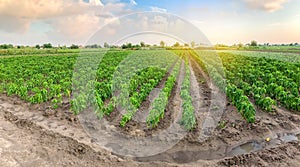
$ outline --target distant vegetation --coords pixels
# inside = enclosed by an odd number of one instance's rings
[[[242,50],[263,51],[286,52],[294,53],[295,52],[300,53],[300,44],[296,42],[297,43],[281,44],[273,44],[267,43],[259,44],[257,41],[253,40],[246,44],[239,43],[230,46],[223,44],[217,44],[213,46],[210,46],[206,44],[197,44],[196,42],[192,41],[190,44],[186,43],[183,44],[178,42],[168,46],[165,41],[160,41],[159,44],[155,44],[151,45],[146,43],[142,41],[137,44],[129,43],[125,43],[119,46],[117,45],[112,45],[106,42],[103,43],[103,45],[97,44],[90,44],[85,46],[73,44],[70,46],[63,45],[63,46],[57,45],[59,46],[55,46],[50,43],[41,44],[43,45],[38,44],[34,46],[27,46],[7,44],[0,44],[0,55],[15,55],[19,54],[21,55],[26,54],[26,51],[34,49],[37,50],[48,50],[46,51],[33,51],[35,52],[30,51],[30,53],[57,53],[80,52],[80,49],[95,49],[106,48],[115,49],[138,50],[143,50],[164,48],[165,49],[184,49],[191,48],[199,50]],[[71,49],[75,51],[65,51]],[[15,51],[17,50],[23,50],[21,51]]]

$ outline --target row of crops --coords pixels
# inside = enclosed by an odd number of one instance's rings
[[[219,52],[218,54],[212,51],[197,51],[197,53],[191,51],[191,54],[198,63],[210,77],[211,80],[226,94],[228,98],[241,114],[248,122],[254,122],[256,113],[258,109],[268,112],[272,112],[275,111],[275,106],[281,106],[292,111],[300,111],[300,100],[299,96],[300,86],[300,64],[293,61],[288,63],[285,58],[281,59],[274,59],[269,56],[257,56],[249,55],[243,56],[242,53],[236,54],[225,52]]]
[[[181,61],[177,61],[171,73],[167,79],[165,83],[165,85],[161,92],[160,92],[158,96],[151,105],[151,109],[148,116],[146,121],[148,126],[153,128],[154,127],[158,126],[158,124],[164,117],[165,112],[168,101],[172,91],[175,85],[176,80],[179,73],[180,65],[181,65]]]
[[[163,118],[172,90],[174,89],[183,59],[186,65],[185,70],[185,78],[183,83],[181,96],[184,100],[183,108],[184,109],[182,121],[187,130],[193,129],[195,123],[190,122],[191,117],[195,120],[193,113],[193,107],[191,103],[188,61],[187,56],[182,54],[185,51],[180,51],[176,54],[168,51],[103,51],[99,52],[84,52],[80,54],[60,54],[49,56],[36,56],[6,57],[0,59],[0,93],[6,93],[8,96],[15,95],[24,100],[34,104],[46,102],[50,102],[54,108],[58,108],[66,101],[70,102],[72,111],[77,115],[86,109],[92,109],[100,120],[104,115],[108,116],[117,110],[122,113],[122,117],[120,121],[120,126],[123,127],[130,121],[154,88],[165,78],[161,91],[150,106],[150,110],[146,122],[149,128],[155,128]]]
[[[286,59],[280,60],[262,56],[244,56],[225,52],[227,53],[219,53],[222,63],[221,68],[210,70],[213,71],[219,70],[218,74],[223,70],[226,77],[226,84],[223,83],[225,79],[221,79],[212,73],[210,74],[215,82],[226,94],[229,100],[234,104],[245,119],[249,122],[254,122],[257,109],[260,109],[267,112],[273,112],[276,105],[277,106],[281,106],[292,111],[300,111],[300,100],[299,96],[300,86],[300,64],[293,62],[286,62]],[[211,55],[212,53],[207,52],[201,55]],[[211,60],[209,57],[205,59]],[[225,85],[223,87],[219,85]]]
[[[291,53],[277,52],[267,52],[251,51],[247,51],[229,50],[219,50],[216,52],[221,53],[229,53],[242,56],[253,57],[258,57],[256,58],[264,57],[270,59],[274,59],[286,62],[293,63],[298,63],[300,62],[300,58],[299,54],[295,53]]]
[[[73,65],[76,59],[76,56],[46,56],[44,57],[33,56],[29,57],[2,58],[0,58],[0,92],[6,92],[8,96],[15,94],[24,100],[28,101],[32,103],[40,103],[48,101],[52,102],[55,109],[61,103],[64,97],[70,97],[71,92],[72,82]]]
[[[1,49],[0,52],[0,57],[3,56],[27,56],[33,55],[42,56],[53,55],[70,54],[76,54],[80,53],[82,49],[53,49],[55,48],[49,49],[42,49],[30,48],[26,48],[18,49],[13,48],[9,49]],[[84,49],[84,52],[98,52],[102,49]],[[103,48],[102,50],[104,50]]]
[[[131,120],[143,101],[147,98],[150,93],[159,83],[167,73],[172,68],[174,64],[179,58],[170,52],[162,52],[158,55],[159,51],[149,52],[138,51],[129,56],[126,61],[120,64],[115,76],[113,88],[113,92],[118,92],[114,99],[117,99],[116,104],[121,108],[126,111],[123,115],[119,125],[124,126]]]
[[[186,128],[184,129],[190,130],[194,128],[196,124],[196,120],[194,112],[194,107],[192,103],[193,100],[191,96],[191,88],[190,75],[189,56],[188,52],[185,52],[183,57],[185,61],[185,74],[181,89],[180,95],[182,99],[183,103],[182,105],[183,109],[181,124]]]
[[[71,109],[76,115],[87,109],[92,109],[100,120],[105,116],[110,116],[112,112],[121,112],[122,117],[119,123],[121,127],[125,126],[133,117],[154,88],[159,84],[163,84],[161,91],[150,105],[150,109],[146,119],[147,127],[152,128],[157,127],[162,120],[172,92],[176,84],[180,69],[182,69],[184,77],[180,90],[180,97],[182,101],[182,118],[180,123],[185,129],[190,130],[196,126],[196,119],[194,115],[194,107],[192,103],[190,79],[190,60],[196,61],[203,70],[228,98],[248,122],[254,122],[257,109],[269,112],[274,111],[275,106],[281,106],[292,111],[300,111],[299,89],[300,85],[300,64],[282,61],[268,58],[251,56],[243,56],[230,53],[216,53],[209,51],[189,51],[185,50],[169,51],[151,50],[153,51],[116,51],[82,52],[79,57],[78,54],[58,54],[39,56],[6,57],[0,59],[0,93],[5,93],[9,96],[16,95],[23,100],[33,103],[50,102],[54,108],[60,107],[65,100],[71,102]],[[184,67],[181,67],[183,61]]]
[[[298,111],[300,110],[300,100],[299,96],[300,78],[300,64],[290,63],[266,58],[244,57],[234,55],[226,54],[222,54],[221,56],[223,60],[224,66],[226,69],[227,79],[237,87],[237,89],[242,90],[242,93],[247,96],[254,100],[255,105],[256,105],[262,109],[269,112],[273,111],[273,106],[277,104],[283,106],[289,110]]]

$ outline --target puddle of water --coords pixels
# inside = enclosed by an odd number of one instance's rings
[[[266,148],[273,147],[280,144],[292,141],[299,140],[300,140],[300,133],[297,134],[293,133],[281,133],[283,134],[278,134],[274,137],[268,142],[267,142],[263,140],[259,141],[253,140],[255,141],[250,141],[234,147],[230,149],[229,150],[230,146],[224,146],[220,147],[216,150],[206,150],[190,151],[192,150],[179,151],[171,153],[163,153],[156,155],[148,157],[144,157],[136,158],[137,161],[162,161],[169,162],[184,163],[196,161],[200,159],[211,160],[216,159],[220,159],[226,157],[233,157],[233,156],[245,154],[258,151],[263,149]]]
[[[228,154],[229,156],[233,156],[237,155],[244,154],[256,151],[263,149],[263,147],[262,143],[260,143],[256,141],[250,141],[252,142],[248,142],[244,144],[238,146],[232,149]]]
[[[296,141],[299,140],[298,136],[299,138],[299,133],[298,135],[292,134],[284,134],[284,135],[279,137],[280,140],[284,142]]]
[[[219,147],[218,149],[214,150],[207,150],[191,151],[185,150],[187,151],[180,151],[169,153],[163,153],[156,155],[148,157],[139,157],[134,160],[136,160],[142,162],[158,161],[171,162],[179,163],[180,164],[192,162],[196,161],[200,159],[207,160],[220,159],[225,157],[226,147]]]

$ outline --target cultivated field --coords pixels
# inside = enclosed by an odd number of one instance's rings
[[[298,53],[285,53],[265,51],[202,50],[180,49],[158,50],[106,50],[102,49],[76,50],[49,50],[9,51],[0,51],[0,166],[197,166],[270,166],[300,166],[300,95],[300,57]],[[142,140],[149,138],[156,144],[147,146]],[[117,140],[108,135],[113,132],[121,135]],[[159,136],[167,131],[164,137]]]

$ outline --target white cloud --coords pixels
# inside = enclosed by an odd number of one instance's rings
[[[133,5],[137,5],[136,1],[134,0],[130,0],[130,4]]]
[[[100,0],[90,0],[90,2],[89,0],[90,4],[92,4],[96,6],[104,6]]]
[[[167,13],[167,9],[156,7],[150,7],[151,11],[156,12],[158,12]]]
[[[117,42],[117,44],[121,44],[127,41],[134,40],[131,42],[136,42],[143,41],[152,43],[156,43],[162,40],[170,41],[167,43],[172,45],[174,41],[184,41],[188,43],[191,41],[195,41],[203,43],[207,43],[206,38],[204,38],[198,29],[194,26],[188,22],[175,16],[172,16],[166,13],[158,13],[146,12],[144,13],[138,13],[135,15],[129,15],[128,17],[120,18],[119,21],[121,23],[114,26],[105,27],[105,33],[97,34],[97,38],[91,43],[102,43],[105,41],[112,43]],[[112,29],[113,31],[113,36],[108,35]]]
[[[283,4],[287,2],[289,0],[244,0],[249,7],[254,9],[265,10],[263,11],[273,12],[282,8]]]
[[[22,33],[27,32],[30,27],[30,25],[31,21],[29,19],[21,18],[17,18],[9,16],[1,16],[0,14],[0,20],[1,24],[0,25],[0,30],[11,33],[15,32]]]
[[[84,14],[80,15],[76,15],[75,17],[63,17],[59,19],[54,20],[52,23],[52,27],[54,27],[54,29],[52,33],[58,33],[62,35],[64,35],[73,39],[81,38],[85,36],[89,36],[90,34],[91,33],[96,30],[99,29],[100,25],[100,19],[99,17],[88,14]]]
[[[86,2],[82,0],[40,0],[24,0],[20,1],[12,0],[0,0],[0,22],[6,24],[0,24],[0,33],[4,34],[8,32],[13,36],[18,33],[20,39],[23,36],[31,36],[27,34],[32,34],[31,27],[32,23],[37,22],[45,23],[46,27],[45,28],[47,36],[52,41],[63,41],[74,41],[71,43],[84,42],[101,27],[121,14],[130,12],[129,11],[126,4],[120,2],[103,4],[100,0],[90,0]]]
[[[285,24],[280,22],[274,22],[276,23],[272,23],[267,25],[269,27],[273,27],[271,28],[275,27],[282,26]]]
[[[33,21],[40,20],[44,20],[58,17],[67,16],[71,16],[84,13],[93,5],[91,4],[80,2],[76,3],[72,0],[67,0],[63,1],[59,0],[24,0],[20,1],[10,0],[0,0],[0,22],[5,22],[8,24],[3,24],[0,26],[1,30],[12,32],[15,30],[18,32],[26,32],[30,26]]]
[[[24,0],[20,1],[10,0],[0,0],[0,15],[3,16],[9,16],[18,18],[35,19],[40,19],[57,16],[62,15],[66,15],[79,12],[80,11],[85,7],[87,6],[86,3],[75,3],[71,0],[67,0],[63,1],[59,0]]]

